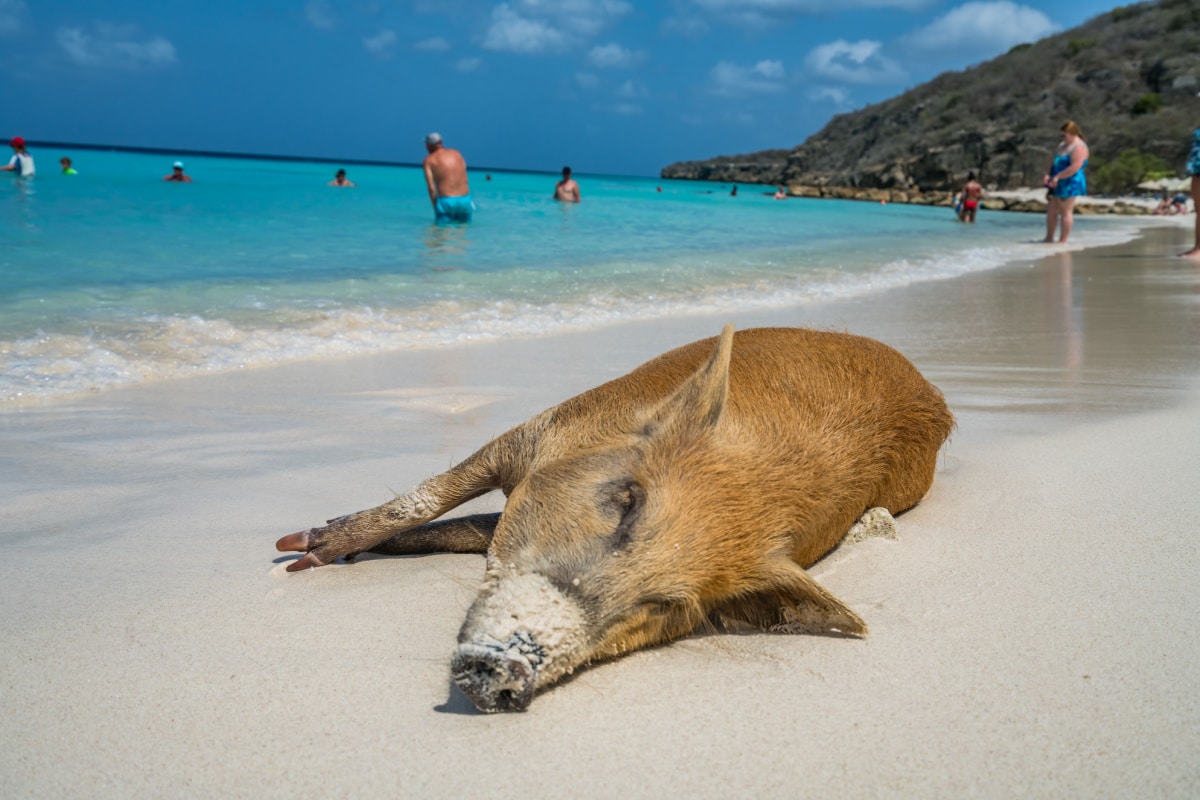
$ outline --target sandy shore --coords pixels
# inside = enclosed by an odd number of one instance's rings
[[[1160,228],[1133,244],[1073,254],[1048,247],[1046,259],[853,301],[766,313],[687,318],[548,338],[283,367],[158,384],[0,414],[0,606],[0,797],[26,797],[853,797],[1196,797],[1200,789],[1200,643],[1190,626],[1200,611],[1200,543],[1193,529],[1200,514],[1200,268],[1171,256],[1190,245],[1189,229]],[[488,438],[558,400],[620,374],[669,347],[716,332],[727,319],[738,325],[808,324],[876,336],[903,350],[945,393],[960,422],[929,497],[900,521],[900,539],[843,546],[811,571],[871,624],[868,639],[758,635],[697,637],[596,667],[539,696],[524,715],[479,716],[449,683],[447,661],[483,567],[479,556],[373,559],[290,575],[272,545],[278,536],[387,499],[464,457]]]

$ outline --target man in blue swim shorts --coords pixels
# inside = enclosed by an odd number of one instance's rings
[[[423,162],[423,166],[429,195],[437,222],[466,222],[471,220],[474,209],[469,187],[465,160],[459,151],[444,146],[441,134],[431,133],[425,137],[425,144],[428,154]]]

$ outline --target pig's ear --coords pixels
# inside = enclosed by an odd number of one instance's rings
[[[733,324],[727,324],[718,339],[717,344],[706,363],[689,376],[663,403],[653,415],[653,423],[682,431],[702,432],[714,426],[719,420],[725,404],[728,391],[729,371],[734,331]]]
[[[727,600],[714,610],[713,616],[719,621],[743,623],[775,632],[824,634],[839,633],[845,635],[866,636],[867,624],[846,605],[808,575],[804,570],[789,559],[779,558],[757,582],[762,588]]]

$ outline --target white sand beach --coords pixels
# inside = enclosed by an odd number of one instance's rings
[[[1073,253],[1051,246],[1042,260],[838,303],[621,326],[587,333],[302,364],[166,382],[0,412],[0,748],[0,796],[5,798],[340,797],[1196,797],[1200,789],[1200,641],[1189,628],[1200,612],[1200,541],[1194,531],[1200,505],[1200,267],[1173,256],[1191,244],[1191,228],[1167,225],[1128,245]],[[487,439],[565,397],[622,374],[668,348],[716,333],[727,320],[739,326],[808,325],[874,336],[902,350],[945,394],[959,421],[928,497],[898,521],[900,538],[844,545],[810,571],[871,625],[867,639],[759,634],[698,636],[591,668],[537,697],[526,713],[484,716],[450,685],[448,664],[457,631],[483,571],[481,556],[374,557],[290,575],[275,538],[336,515],[378,504],[470,454]],[[496,495],[473,508],[502,508]]]

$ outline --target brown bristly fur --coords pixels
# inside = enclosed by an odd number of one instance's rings
[[[489,551],[489,565],[505,564],[544,575],[586,610],[593,648],[584,660],[609,657],[687,634],[707,620],[739,622],[778,631],[834,630],[851,635],[866,634],[865,622],[804,571],[831,550],[865,511],[876,506],[897,514],[917,504],[932,484],[938,453],[954,424],[941,395],[901,354],[879,342],[847,334],[803,329],[752,329],[734,334],[728,325],[722,335],[671,350],[621,377],[560,403],[491,441],[466,460],[396,500],[279,541],[280,548],[309,551],[297,566],[316,566],[364,550],[393,553]],[[456,506],[496,488],[510,497],[503,515],[426,524]]]

